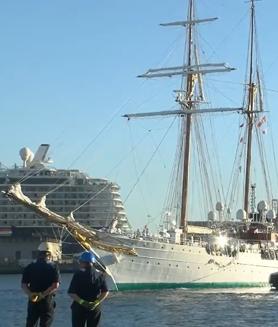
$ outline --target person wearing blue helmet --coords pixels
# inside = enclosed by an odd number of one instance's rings
[[[69,296],[74,300],[71,306],[72,312],[72,327],[86,327],[97,327],[100,321],[101,311],[100,304],[109,294],[105,279],[104,273],[96,269],[94,265],[96,262],[96,258],[92,252],[84,251],[79,258],[80,268],[73,276],[68,291]]]

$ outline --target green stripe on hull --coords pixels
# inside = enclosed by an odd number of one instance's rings
[[[197,289],[220,288],[242,288],[261,287],[265,287],[270,285],[268,283],[258,282],[249,283],[247,282],[225,282],[221,283],[135,283],[121,283],[117,284],[119,291],[132,290],[140,290],[163,289],[171,289],[184,288]]]

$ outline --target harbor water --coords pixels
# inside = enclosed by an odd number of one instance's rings
[[[278,322],[278,293],[271,291],[267,288],[259,289],[222,289],[216,290],[186,289],[146,291],[130,291],[110,293],[109,299],[103,305],[102,327],[137,327],[148,326],[152,327],[173,326],[182,326],[195,327],[200,326],[211,327],[242,326],[246,327],[262,326],[266,327],[277,326]],[[20,288],[20,275],[0,275],[0,297],[1,301],[0,310],[0,327],[21,327],[25,326],[27,300]],[[70,299],[67,294],[67,290],[72,274],[63,274],[61,286],[56,298],[57,306],[53,327],[71,327]]]

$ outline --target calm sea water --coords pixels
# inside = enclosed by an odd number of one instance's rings
[[[174,290],[123,292],[112,293],[103,306],[102,327],[111,327],[180,326],[197,327],[195,326],[216,327],[236,326],[249,327],[260,326],[269,327],[278,325],[278,293],[269,291],[269,289],[243,289],[197,290],[180,289]],[[0,327],[10,327],[25,326],[26,308],[27,300],[20,288],[20,275],[0,275]],[[62,277],[62,287],[56,297],[57,305],[54,327],[71,327],[70,314],[70,300],[66,293],[71,276],[65,273]]]

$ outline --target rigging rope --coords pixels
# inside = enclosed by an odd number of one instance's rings
[[[245,169],[242,169],[242,159],[244,156],[245,146],[245,142],[247,135],[247,129],[240,129],[241,133],[239,133],[238,141],[238,145],[236,151],[231,177],[230,182],[228,187],[227,198],[226,202],[228,202],[228,207],[233,209],[233,204],[238,202],[238,201],[240,194],[239,189],[238,191],[239,186],[239,182],[240,176],[243,170]],[[230,197],[229,201],[227,201],[228,199],[228,195],[230,192]]]
[[[271,143],[273,156],[274,162],[274,167],[276,176],[276,180],[277,186],[276,186],[278,189],[278,168],[276,156],[274,144],[274,141],[272,133],[271,134]]]
[[[179,121],[179,126],[178,141],[174,158],[174,162],[168,183],[165,200],[163,205],[163,209],[161,215],[161,223],[164,224],[165,220],[164,213],[168,214],[167,215],[167,220],[169,220],[169,212],[172,216],[172,211],[176,208],[175,215],[175,219],[176,223],[179,223],[179,213],[178,208],[180,200],[180,194],[181,190],[180,186],[181,174],[181,163],[183,144],[183,137],[180,136],[184,134],[183,129],[182,118]]]
[[[149,214],[149,210],[144,194],[140,185],[139,183],[138,185],[139,191],[142,199],[143,205],[145,212],[146,216],[147,215]],[[134,151],[132,151],[132,156],[135,172],[137,178],[139,175]],[[135,146],[133,146],[133,141],[132,132],[130,126],[130,124],[128,124],[129,136],[130,136],[131,144],[131,148]],[[150,133],[150,130],[149,131]]]
[[[106,185],[99,191],[91,197],[85,201],[80,205],[71,211],[71,213],[73,213],[80,209],[81,208],[96,197],[106,189],[110,186],[114,185],[112,184],[114,183],[109,183]]]
[[[256,133],[259,151],[260,158],[262,167],[264,180],[268,203],[270,203],[272,198],[272,193],[270,187],[270,179],[269,170],[266,159],[265,150],[264,148],[261,134],[259,132],[258,128],[256,128]]]
[[[136,180],[134,184],[123,202],[125,203],[128,199],[136,187],[139,182],[141,178],[152,161],[161,145],[168,134],[168,133],[173,125],[177,117],[175,117],[167,129],[165,133],[162,138],[157,147],[153,153],[151,157],[147,162],[145,166]]]
[[[195,121],[195,125],[196,145],[197,145],[196,149],[199,154],[198,157],[200,171],[203,176],[204,177],[200,179],[203,184],[202,191],[205,199],[207,195],[207,197],[208,203],[211,208],[213,208],[213,203],[212,194],[210,188],[210,180],[208,174],[207,165],[207,163],[210,169],[210,162],[209,158],[210,157],[206,158],[205,151],[203,146],[204,142],[203,142],[200,130],[200,126],[199,126],[201,119],[201,117],[196,117]],[[215,184],[213,180],[211,185],[212,185],[215,192]]]
[[[122,164],[128,157],[128,156],[132,154],[135,150],[145,139],[148,135],[147,133],[145,134],[144,134],[140,140],[131,148],[129,152],[122,157],[116,164],[116,165],[112,167],[110,171],[104,176],[108,177],[111,176],[112,172]]]
[[[225,193],[224,189],[222,173],[220,162],[219,151],[218,153],[218,148],[214,131],[215,130],[213,124],[212,126],[212,121],[213,120],[209,119],[210,125],[211,135],[215,157],[217,169],[218,176],[217,176],[219,181],[218,182],[221,188],[220,200],[224,201],[225,206],[226,204],[224,200],[225,198]]]

